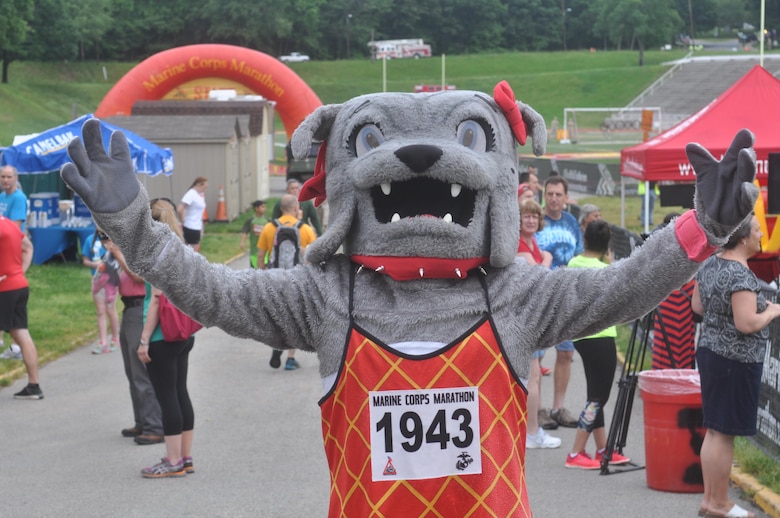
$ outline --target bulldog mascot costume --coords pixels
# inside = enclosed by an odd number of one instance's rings
[[[742,129],[720,162],[697,144],[688,145],[687,154],[696,171],[695,208],[655,234],[629,258],[602,269],[546,269],[515,260],[519,236],[517,146],[530,137],[535,155],[544,154],[547,132],[541,115],[515,98],[507,82],[501,82],[491,95],[470,90],[423,94],[387,93],[360,96],[341,104],[321,106],[303,121],[291,140],[294,156],[305,156],[312,141],[322,141],[316,174],[303,189],[301,199],[330,200],[331,220],[326,232],[307,249],[306,263],[291,270],[236,270],[209,263],[151,218],[147,193],[136,178],[124,134],[115,131],[106,152],[96,119],[85,122],[82,137],[69,143],[71,162],[61,169],[62,178],[85,201],[98,225],[120,246],[131,269],[165,292],[172,302],[205,326],[218,326],[234,336],[253,339],[277,348],[288,346],[316,353],[325,394],[320,401],[323,439],[331,476],[329,517],[405,516],[532,516],[525,482],[526,384],[532,352],[636,318],[654,308],[668,293],[685,283],[751,213],[757,194],[752,133]]]

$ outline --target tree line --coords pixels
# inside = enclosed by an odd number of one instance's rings
[[[297,50],[321,60],[358,58],[370,55],[367,43],[373,39],[423,38],[437,55],[506,51],[543,51],[591,48],[604,49],[637,49],[641,58],[644,49],[673,43],[680,34],[699,36],[711,34],[714,29],[741,29],[744,22],[758,26],[760,2],[752,0],[334,0],[94,0],[3,0],[0,4],[0,54],[3,84],[8,80],[8,65],[15,60],[46,61],[75,60],[139,61],[167,48],[196,43],[223,43],[249,47],[275,56]],[[767,27],[780,22],[780,0],[766,0]]]

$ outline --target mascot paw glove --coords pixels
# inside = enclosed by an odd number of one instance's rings
[[[125,209],[138,195],[140,187],[136,178],[128,144],[123,132],[116,131],[112,133],[107,154],[103,145],[100,120],[96,119],[88,119],[82,127],[83,145],[80,138],[76,138],[69,143],[68,154],[73,162],[63,165],[60,172],[62,178],[71,189],[78,194],[93,213],[114,213]]]
[[[722,245],[733,231],[752,213],[758,194],[758,189],[753,183],[756,170],[755,153],[753,149],[754,136],[748,129],[742,129],[736,135],[722,160],[718,161],[701,145],[692,142],[686,148],[686,153],[696,173],[696,190],[694,201],[697,218],[702,227],[715,240],[711,244]]]

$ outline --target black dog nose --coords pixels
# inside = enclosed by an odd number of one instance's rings
[[[436,146],[426,145],[409,145],[395,151],[395,155],[415,173],[420,173],[424,172],[434,165],[443,154],[442,150]]]

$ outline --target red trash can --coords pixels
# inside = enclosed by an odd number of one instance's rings
[[[648,488],[662,491],[686,493],[704,492],[700,453],[706,430],[702,425],[702,404],[699,372],[692,369],[661,369],[640,372],[638,381],[641,397],[644,403],[646,473]]]

